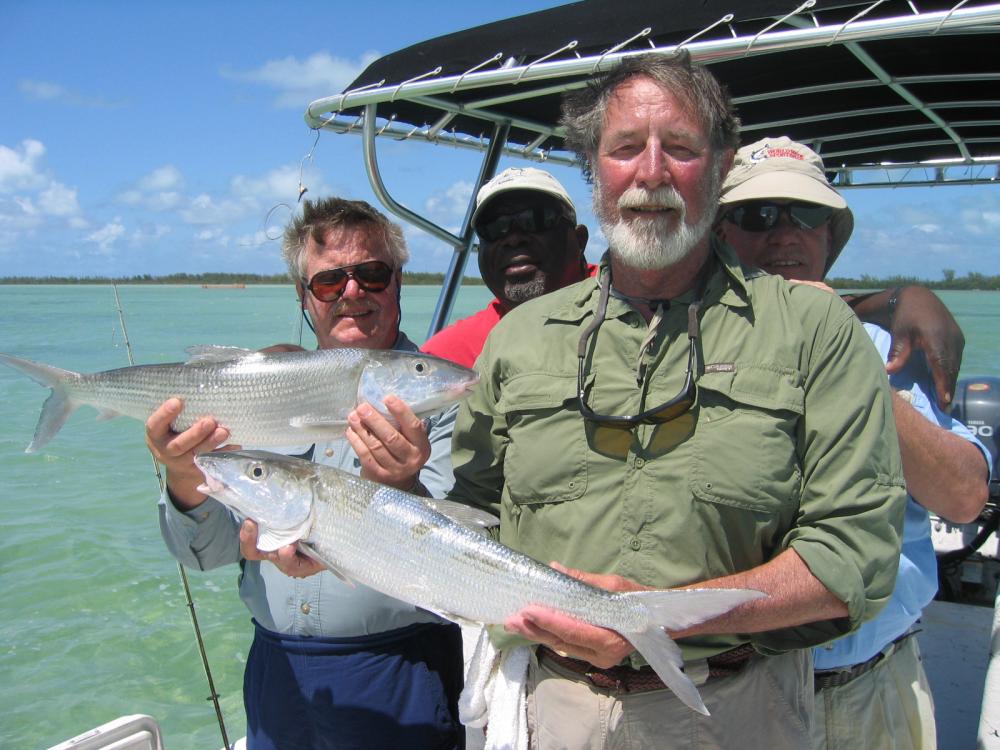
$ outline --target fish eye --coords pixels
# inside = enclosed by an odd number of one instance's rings
[[[414,366],[414,370],[416,374],[420,375],[424,375],[429,369],[425,363],[421,362],[417,362]]]
[[[252,479],[258,480],[264,478],[266,474],[266,471],[263,465],[259,463],[255,463],[250,466],[247,471],[247,475]]]

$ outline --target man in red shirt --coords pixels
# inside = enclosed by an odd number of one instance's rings
[[[504,314],[521,303],[581,280],[592,274],[596,268],[586,262],[584,252],[588,237],[587,227],[577,224],[575,208],[565,188],[549,173],[539,169],[515,167],[504,171],[480,188],[472,224],[480,240],[478,258],[482,279],[496,297],[486,308],[453,324],[434,335],[421,347],[421,351],[472,367],[489,333]]]

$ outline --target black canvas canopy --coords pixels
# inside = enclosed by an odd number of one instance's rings
[[[373,103],[382,133],[484,147],[496,123],[509,122],[508,151],[520,149],[527,159],[564,158],[558,122],[560,96],[566,89],[581,85],[595,70],[606,70],[626,55],[656,49],[667,54],[681,44],[728,86],[743,122],[744,142],[779,133],[809,143],[821,153],[841,184],[866,182],[855,169],[897,164],[911,166],[938,159],[966,167],[956,180],[994,180],[1000,147],[1000,4],[930,0],[817,1],[800,5],[779,0],[659,0],[586,0],[449,34],[394,52],[372,63],[341,95],[312,103],[306,117],[312,126],[344,131],[356,126],[365,104]],[[948,176],[932,171],[919,178],[923,183]]]
[[[482,151],[485,155],[471,195],[494,174],[500,155],[543,162],[574,163],[574,155],[565,151],[559,119],[561,96],[636,53],[674,54],[682,47],[728,86],[741,117],[743,143],[783,134],[809,144],[823,156],[831,180],[839,187],[861,187],[1000,183],[1000,54],[1000,3],[929,0],[747,0],[585,0],[431,39],[376,60],[344,92],[310,103],[304,118],[312,128],[362,135],[362,154],[374,193],[391,212],[456,248],[429,330],[437,331],[446,321],[468,258],[475,246],[470,205],[459,233],[452,232],[396,201],[382,182],[375,144],[382,138],[441,144]]]

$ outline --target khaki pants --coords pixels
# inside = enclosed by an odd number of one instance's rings
[[[737,675],[709,680],[698,687],[711,715],[707,718],[683,705],[668,689],[633,694],[595,688],[581,676],[543,659],[540,665],[535,658],[528,669],[528,724],[530,745],[534,750],[581,749],[634,750],[677,748],[759,750],[802,750],[809,747],[812,716],[812,654],[805,650],[774,657],[754,657]]]
[[[814,747],[818,750],[844,750],[858,748],[874,750],[936,750],[936,738],[933,699],[922,663],[916,637],[911,636],[898,644],[875,668],[844,685],[823,689],[815,695]]]

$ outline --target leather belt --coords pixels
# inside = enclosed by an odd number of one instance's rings
[[[588,662],[561,655],[546,646],[540,646],[537,651],[540,656],[570,671],[583,676],[595,687],[629,693],[637,693],[667,688],[654,670],[648,666],[636,669],[626,665],[619,665],[604,669],[596,667]],[[725,677],[738,673],[756,652],[750,644],[744,644],[735,648],[706,659],[709,679]]]
[[[819,692],[826,688],[838,687],[849,683],[855,679],[873,670],[880,662],[893,653],[900,644],[910,637],[916,634],[917,630],[911,630],[891,642],[888,646],[868,660],[843,669],[818,670],[814,672],[814,692]]]

